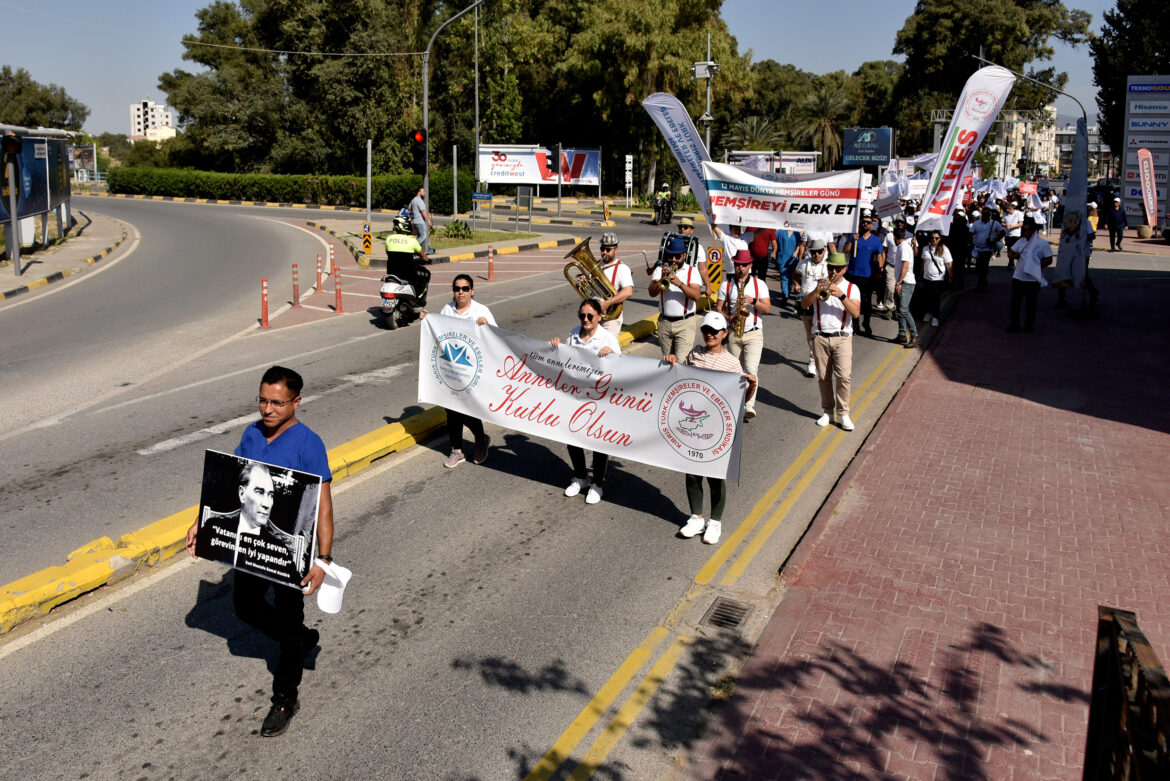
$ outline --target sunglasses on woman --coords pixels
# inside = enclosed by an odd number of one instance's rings
[[[579,312],[578,315],[579,320],[583,321],[596,319],[597,315],[591,312]]]
[[[704,336],[712,336],[717,335],[720,331],[711,327],[707,326],[703,326],[700,330]]]
[[[472,287],[468,285],[454,285],[452,289],[454,293],[455,292],[470,292],[472,289]]]

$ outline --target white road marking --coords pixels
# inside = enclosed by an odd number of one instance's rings
[[[21,650],[49,637],[59,631],[96,613],[108,610],[112,606],[150,586],[158,584],[164,579],[184,571],[195,564],[195,559],[180,553],[184,558],[160,569],[150,568],[143,571],[139,580],[123,587],[118,588],[86,605],[75,610],[64,607],[59,609],[63,613],[57,618],[50,616],[46,623],[26,635],[0,645],[0,661]],[[368,468],[355,477],[343,481],[332,490],[332,495],[337,496],[383,474],[387,470],[417,456],[432,453],[427,448],[412,448],[404,453],[392,455],[375,466]]]

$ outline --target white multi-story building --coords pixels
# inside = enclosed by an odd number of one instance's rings
[[[172,109],[168,106],[148,100],[144,100],[130,105],[130,138],[147,138],[149,130],[161,128],[174,128]]]

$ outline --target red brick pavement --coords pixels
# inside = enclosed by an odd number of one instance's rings
[[[736,690],[696,749],[687,775],[696,779],[1073,779],[1081,776],[1099,603],[1131,610],[1162,660],[1170,663],[1170,540],[1165,531],[1170,511],[1170,425],[1165,406],[1170,375],[1164,348],[1170,317],[1162,301],[1170,290],[1170,273],[1100,271],[1093,274],[1102,291],[1102,319],[1084,321],[1053,307],[1055,295],[1044,290],[1035,334],[1006,334],[1007,288],[1002,273],[984,295],[967,292],[820,512],[784,574],[788,590],[740,677]]]

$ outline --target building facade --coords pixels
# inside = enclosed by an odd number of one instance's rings
[[[1102,141],[1098,126],[1092,125],[1087,127],[1088,143],[1089,171],[1090,180],[1101,178],[1110,178],[1118,176],[1111,149],[1108,144]],[[1056,139],[1059,155],[1059,172],[1066,175],[1071,169],[1076,132],[1076,124],[1069,124],[1056,130]]]
[[[130,105],[130,140],[146,138],[150,135],[148,131],[163,128],[174,128],[174,123],[172,109],[168,106],[148,100],[144,100]]]

